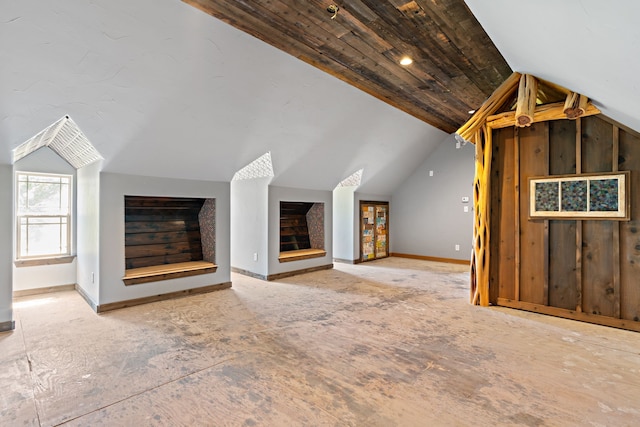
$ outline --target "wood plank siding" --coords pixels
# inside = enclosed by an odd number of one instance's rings
[[[640,267],[640,136],[602,116],[589,116],[576,121],[560,120],[537,123],[527,128],[493,129],[493,161],[491,179],[491,232],[490,297],[492,303],[640,331],[640,328]],[[566,175],[598,172],[631,171],[630,189],[631,219],[627,221],[599,220],[546,220],[529,218],[529,189],[526,181],[532,176]]]

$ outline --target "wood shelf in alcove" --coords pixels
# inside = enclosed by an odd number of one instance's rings
[[[278,258],[279,262],[289,262],[326,256],[326,251],[322,249],[301,249],[299,250],[293,250],[280,253]]]
[[[158,281],[204,274],[213,273],[217,271],[217,265],[204,261],[193,261],[144,267],[129,269],[125,270],[125,275],[122,280],[127,285],[131,285]]]

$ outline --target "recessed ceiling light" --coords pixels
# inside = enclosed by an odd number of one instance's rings
[[[475,110],[470,110],[469,109],[468,114],[473,114],[477,111]]]
[[[407,65],[410,65],[413,61],[410,57],[406,56],[402,58],[401,57],[400,64],[405,66]]]

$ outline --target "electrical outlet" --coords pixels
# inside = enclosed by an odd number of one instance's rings
[[[95,283],[95,275],[93,271],[91,274],[91,283]]]
[[[463,209],[464,212],[469,212],[469,208],[468,206],[464,206]]]
[[[429,176],[434,176],[434,171],[432,170],[429,171]]]
[[[258,253],[254,253],[253,256],[253,261],[258,261]]]
[[[460,250],[460,246],[461,245],[457,244],[455,246],[455,251],[459,251]]]

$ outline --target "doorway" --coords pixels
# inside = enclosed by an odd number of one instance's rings
[[[384,258],[389,256],[389,233],[388,229],[389,219],[389,202],[382,202],[360,201],[360,258],[361,262]]]

